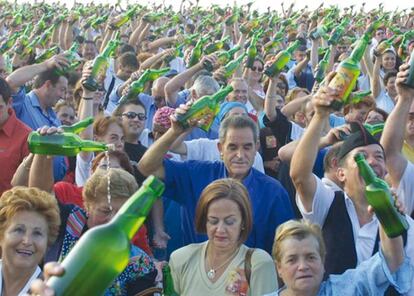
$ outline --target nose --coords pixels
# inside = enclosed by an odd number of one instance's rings
[[[304,271],[302,270],[307,270],[309,267],[305,259],[303,258],[301,259],[299,259],[298,269]]]
[[[217,225],[217,232],[224,232],[225,228],[224,221],[220,221]]]
[[[32,243],[32,238],[31,234],[27,231],[26,231],[23,237],[23,241],[22,241],[24,245],[31,245]]]

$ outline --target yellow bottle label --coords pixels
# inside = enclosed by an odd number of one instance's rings
[[[206,123],[198,127],[201,129],[207,132],[208,132],[218,111],[218,109],[214,110],[211,109],[206,106],[192,115],[191,117],[187,119],[187,123],[189,123],[189,121],[198,120],[204,119]]]
[[[348,69],[343,67],[339,67],[336,74],[329,84],[329,87],[335,89],[339,92],[339,96],[343,99],[341,100],[346,100],[346,99],[352,90],[359,74],[359,71],[355,71],[354,69]]]

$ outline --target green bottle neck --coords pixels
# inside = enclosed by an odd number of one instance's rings
[[[115,216],[111,222],[117,225],[123,230],[130,240],[133,238],[135,234],[143,223],[148,214],[157,198],[162,194],[164,187],[161,181],[156,180],[150,181],[148,180],[154,177],[149,177],[142,185],[140,189],[131,196],[124,204]]]
[[[215,102],[217,104],[221,103],[233,89],[234,88],[230,85],[229,85],[225,87],[216,92],[212,97],[212,98]]]
[[[297,40],[287,48],[286,51],[288,53],[291,55],[300,45],[300,41],[298,40]]]
[[[356,46],[353,50],[350,56],[350,60],[351,58],[354,62],[359,63],[361,60],[367,47],[368,43],[365,39],[366,38],[361,38],[356,45]]]
[[[321,59],[325,62],[328,62],[330,57],[331,51],[331,50],[332,49],[328,48],[324,55],[323,59]]]
[[[231,56],[232,56],[238,51],[239,51],[241,47],[239,46],[241,45],[236,45],[236,46],[226,52]]]
[[[81,147],[80,147],[82,151],[92,152],[96,151],[97,152],[107,151],[108,149],[107,145],[103,143],[98,142],[89,140],[81,140]]]
[[[370,185],[370,184],[374,183],[377,178],[375,173],[366,160],[362,154],[359,153],[355,156],[355,160],[359,169],[359,172],[363,179],[364,179],[366,186]]]
[[[93,117],[88,117],[70,126],[61,126],[61,127],[64,131],[65,132],[73,133],[77,134],[85,129],[90,125],[93,123],[94,119]]]

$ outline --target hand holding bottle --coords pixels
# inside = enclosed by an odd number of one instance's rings
[[[48,69],[52,69],[56,68],[60,70],[70,65],[65,53],[60,53],[62,54],[55,55],[50,58],[44,62],[44,63],[47,68]]]
[[[64,269],[62,265],[60,263],[56,262],[49,262],[47,263],[46,263],[43,270],[43,274],[44,280],[40,279],[37,279],[32,282],[30,290],[31,290],[33,296],[54,296],[55,294],[53,290],[53,289],[46,285],[47,280],[51,277],[54,276],[62,276],[64,273]]]
[[[312,103],[314,107],[315,111],[315,114],[317,114],[321,116],[327,116],[333,111],[332,107],[332,103],[339,98],[339,91],[336,89],[331,88],[327,86],[321,86],[312,99]],[[326,77],[326,81],[329,83],[329,82],[335,74],[336,73],[332,72]]]

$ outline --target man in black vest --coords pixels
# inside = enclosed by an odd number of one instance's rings
[[[321,225],[327,247],[327,254],[325,267],[327,274],[343,273],[347,269],[352,268],[371,257],[378,249],[378,219],[368,211],[368,205],[365,195],[365,184],[359,173],[358,168],[354,160],[354,155],[359,152],[363,153],[368,162],[378,176],[384,178],[386,174],[385,157],[383,149],[377,140],[373,137],[360,125],[354,124],[352,128],[353,133],[346,138],[338,154],[338,162],[337,177],[343,184],[343,191],[334,191],[323,184],[321,180],[311,173],[316,158],[320,138],[324,125],[332,111],[330,107],[331,103],[338,98],[338,91],[323,86],[313,98],[315,113],[292,158],[290,173],[297,192],[296,200],[303,217]],[[411,228],[403,235],[406,253],[414,264],[414,221],[407,216]],[[397,87],[404,96],[401,83],[408,75],[406,71],[398,73]],[[340,139],[339,133],[333,131],[328,134],[332,143]],[[413,286],[408,294],[413,296],[414,290]]]

